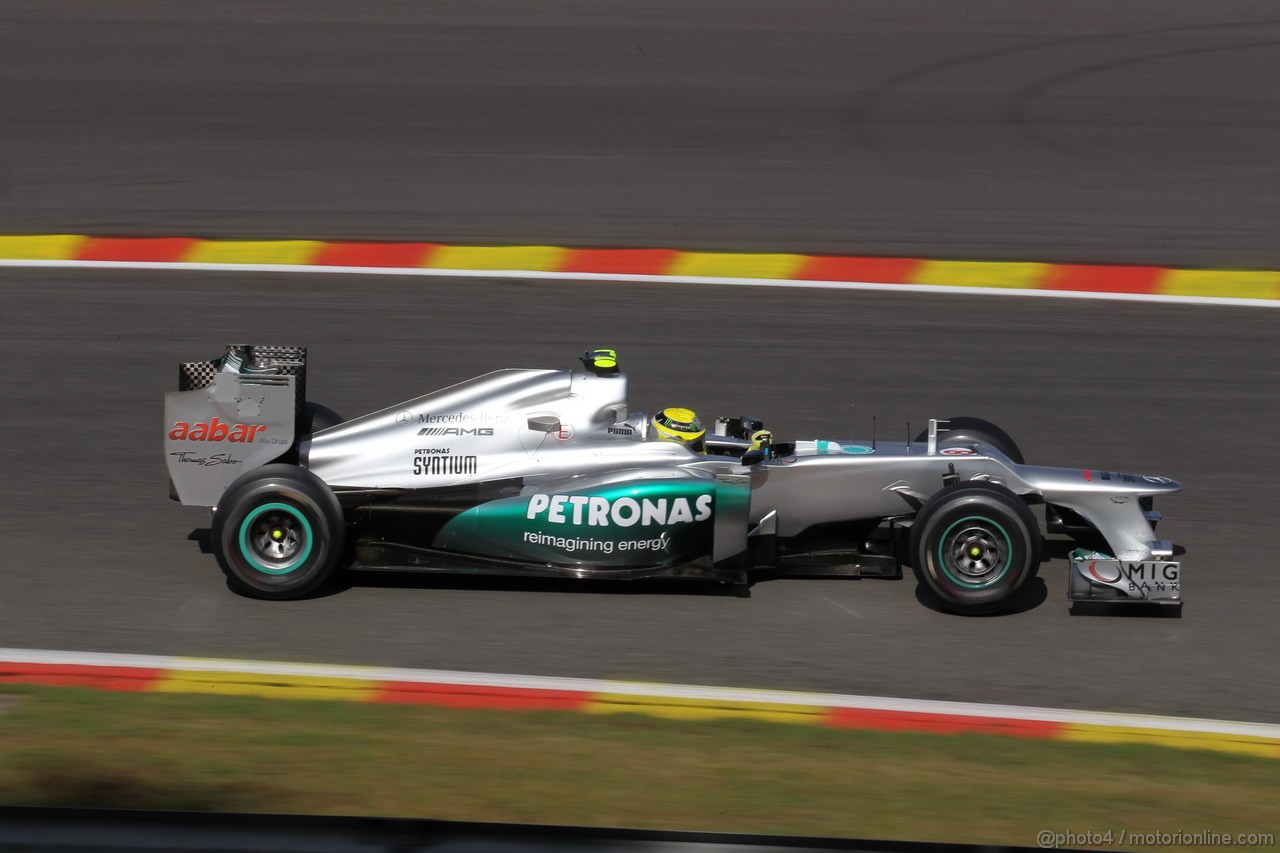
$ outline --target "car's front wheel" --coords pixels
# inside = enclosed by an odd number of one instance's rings
[[[250,471],[230,485],[215,511],[211,534],[215,554],[232,587],[245,595],[268,599],[289,599],[309,594],[326,581],[337,566],[342,553],[343,519],[338,501],[326,484],[310,472],[292,465],[274,464]]]
[[[946,487],[927,501],[912,524],[910,542],[911,563],[919,584],[946,609],[971,616],[1001,610],[1038,573],[1042,542],[1038,522],[1027,504],[1005,487],[987,482],[965,482]]]

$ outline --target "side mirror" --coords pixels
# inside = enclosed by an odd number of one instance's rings
[[[725,417],[717,418],[714,428],[714,434],[743,439],[750,439],[755,432],[765,427],[762,420],[746,416],[732,417]]]
[[[553,416],[537,416],[528,418],[527,423],[528,429],[539,432],[548,433],[554,432],[559,430],[561,426],[559,419]]]

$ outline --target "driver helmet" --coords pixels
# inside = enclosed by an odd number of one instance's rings
[[[677,407],[669,407],[652,417],[650,435],[658,440],[671,441],[683,444],[695,453],[706,453],[705,429],[695,412],[690,409]]]

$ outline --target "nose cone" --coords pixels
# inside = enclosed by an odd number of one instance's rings
[[[1128,493],[1151,494],[1161,494],[1177,492],[1182,488],[1180,483],[1166,476],[1144,475],[1085,469],[1079,472],[1083,479],[1091,488]]]

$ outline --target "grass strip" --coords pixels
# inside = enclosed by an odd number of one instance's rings
[[[1038,832],[1280,832],[1280,760],[1157,747],[1054,742],[985,736],[865,732],[753,721],[662,720],[643,716],[473,710],[229,696],[118,693],[6,684],[0,697],[12,699],[0,714],[0,804],[387,816],[1022,845],[1035,846]]]

